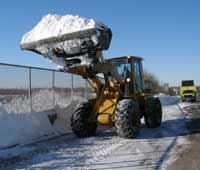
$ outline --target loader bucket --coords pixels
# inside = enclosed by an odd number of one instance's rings
[[[70,67],[80,65],[89,65],[93,62],[95,53],[98,51],[106,50],[109,48],[112,36],[112,33],[110,29],[106,27],[103,27],[99,28],[92,28],[75,32],[71,33],[64,34],[56,37],[51,37],[32,42],[20,44],[20,48],[23,50],[27,50],[35,52],[40,54],[58,64],[65,67]]]
[[[81,41],[81,40],[87,44],[87,41],[93,41],[93,44],[89,44],[91,45],[90,48],[92,48],[100,50],[106,50],[109,48],[112,36],[112,33],[110,29],[105,29],[107,30],[93,28],[89,29],[76,32],[64,34],[60,36],[56,37],[52,37],[40,40],[33,42],[20,44],[20,48],[23,50],[28,50],[33,51],[35,50],[40,53],[40,51],[36,49],[44,45],[49,46],[47,45],[56,44],[54,45],[61,43],[69,41]],[[90,50],[88,49],[84,49],[82,46],[82,50],[85,51]],[[98,42],[94,42],[93,38],[97,38],[96,41]],[[72,52],[71,54],[73,54]]]

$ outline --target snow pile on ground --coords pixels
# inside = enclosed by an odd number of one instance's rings
[[[53,109],[54,108],[53,101],[53,94],[52,90],[44,89],[40,90],[34,91],[33,90],[31,99],[32,103],[32,108],[34,112],[36,112]],[[19,96],[18,94],[18,96],[14,96],[7,101],[6,100],[1,103],[1,108],[3,108],[6,112],[7,113],[25,113],[30,111],[29,104],[29,97],[24,95]],[[55,104],[62,108],[64,108],[68,106],[72,99],[71,96],[71,92],[70,94],[58,92],[57,93],[55,90],[54,95]],[[73,95],[73,100],[77,100],[82,99],[80,98],[82,97]],[[2,95],[2,99],[4,98]]]
[[[70,118],[73,110],[76,105],[82,101],[83,101],[83,99],[79,97],[75,97],[71,100],[66,103],[65,102],[65,107],[60,108],[62,107],[57,106],[53,109],[44,111],[28,113],[9,113],[5,110],[3,105],[1,103],[0,108],[0,134],[1,138],[0,143],[0,149],[13,146],[31,142],[56,136],[71,132],[70,122]],[[51,123],[49,119],[49,115],[51,115],[55,116],[55,121],[53,125]],[[43,105],[43,109],[44,108],[44,102],[39,105]],[[11,109],[11,110],[15,110],[15,108]],[[15,104],[14,107],[16,106]]]
[[[32,139],[36,139],[39,137],[49,134],[52,130],[52,128],[47,116],[48,113],[43,112],[39,113],[40,112],[36,113],[27,113],[19,114],[9,113],[11,114],[4,113],[0,113],[0,134],[1,138],[0,143],[0,148],[8,147],[17,145],[21,143],[31,141]]]
[[[54,107],[53,104],[53,94],[52,90],[44,89],[43,90],[39,90],[32,92],[32,99],[31,97],[32,104],[32,108],[35,112],[52,109]],[[3,101],[2,106],[6,111],[8,113],[23,113],[28,112],[30,111],[29,104],[29,97],[25,95],[19,95],[21,96],[16,96],[10,97],[10,100],[6,101],[7,100]],[[63,100],[61,95],[57,93],[54,93],[56,99],[58,98],[61,100]],[[66,101],[66,105],[68,105],[69,101],[70,101],[69,96]]]

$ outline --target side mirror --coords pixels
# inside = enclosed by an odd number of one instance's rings
[[[144,93],[152,93],[153,85],[152,81],[148,80],[145,80],[144,83]]]

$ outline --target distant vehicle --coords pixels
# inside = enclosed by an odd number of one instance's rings
[[[186,80],[182,81],[182,84],[180,88],[180,94],[182,101],[187,101],[196,102],[197,90],[197,88],[194,84],[194,80]]]

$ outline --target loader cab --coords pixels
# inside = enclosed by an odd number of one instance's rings
[[[122,90],[124,93],[124,97],[132,97],[138,94],[139,96],[143,91],[143,79],[142,58],[133,56],[126,56],[122,57],[114,58],[107,60],[109,61],[114,65],[116,73],[122,80],[123,83],[121,84],[122,86]]]

